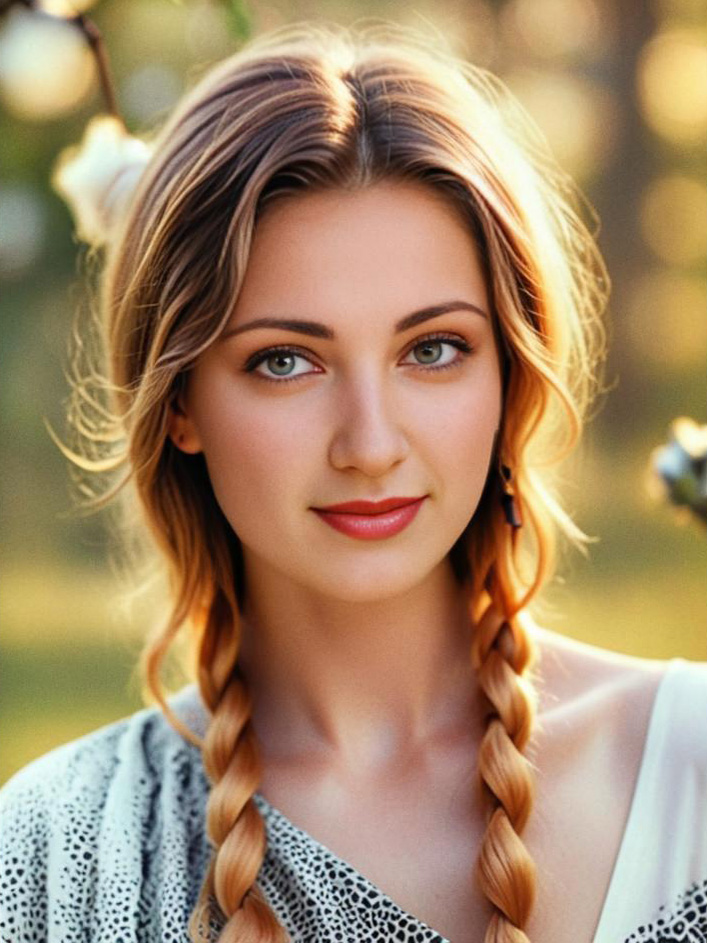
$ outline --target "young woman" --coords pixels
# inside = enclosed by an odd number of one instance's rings
[[[707,671],[703,664],[630,658],[568,641],[536,625],[528,609],[553,574],[557,530],[579,545],[584,537],[563,510],[552,469],[579,439],[603,354],[600,321],[607,283],[597,249],[572,207],[572,190],[500,85],[492,77],[401,34],[308,26],[259,38],[209,72],[168,119],[108,254],[102,290],[110,395],[108,406],[80,383],[74,417],[88,439],[113,449],[87,468],[121,468],[142,521],[169,570],[174,608],[143,654],[145,682],[159,704],[43,756],[2,790],[1,939],[63,941],[441,941],[495,943],[703,939],[707,928]],[[185,634],[193,645],[195,682],[166,701],[159,679],[164,655]]]

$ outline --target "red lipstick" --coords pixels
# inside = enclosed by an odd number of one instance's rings
[[[323,521],[338,531],[358,539],[367,540],[383,539],[399,533],[413,521],[427,495],[417,498],[395,497],[376,502],[363,500],[355,501],[313,509]]]

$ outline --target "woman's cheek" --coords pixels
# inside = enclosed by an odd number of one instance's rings
[[[249,530],[258,523],[260,527],[271,518],[279,517],[288,510],[281,503],[290,494],[300,477],[307,439],[303,423],[294,423],[279,415],[270,403],[271,409],[231,409],[224,411],[216,423],[212,411],[202,439],[207,466],[216,497],[224,513],[236,532],[241,528]]]

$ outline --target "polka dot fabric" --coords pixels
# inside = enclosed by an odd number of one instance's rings
[[[293,824],[258,794],[254,799],[265,821],[268,837],[268,849],[258,882],[269,902],[295,940],[320,943],[362,941],[381,943],[396,941],[403,943],[446,943],[445,938],[403,910],[358,872]]]
[[[170,729],[155,708],[108,726],[51,752],[23,769],[0,791],[0,938],[3,943],[55,943],[132,943],[136,941],[186,942],[185,921],[196,901],[201,877],[205,873],[211,849],[204,834],[204,802],[209,788],[196,750]]]
[[[647,926],[641,926],[626,939],[625,943],[707,943],[707,880],[699,884],[695,883],[670,907],[665,906],[660,907],[655,918]]]

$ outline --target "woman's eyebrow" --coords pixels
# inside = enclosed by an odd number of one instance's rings
[[[220,339],[224,340],[247,331],[259,328],[276,328],[330,340],[335,339],[335,332],[329,327],[319,322],[297,319],[265,317],[248,322],[243,325],[232,328],[224,332]],[[469,302],[456,300],[423,308],[406,316],[395,324],[395,333],[401,333],[430,319],[452,311],[461,310],[466,310],[486,318],[487,314],[483,309]]]

